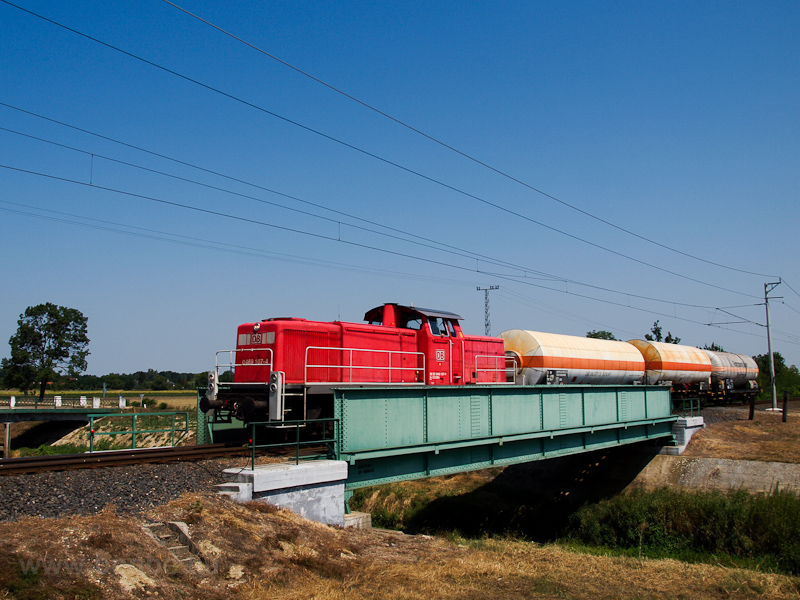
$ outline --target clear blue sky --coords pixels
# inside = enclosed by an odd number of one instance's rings
[[[607,329],[624,339],[642,337],[656,320],[689,345],[722,344],[729,352],[766,353],[764,282],[787,281],[773,291],[774,348],[800,366],[800,218],[800,2],[406,2],[402,3],[178,1],[182,7],[290,64],[518,181],[497,173],[339,94],[160,0],[121,2],[16,0],[25,9],[131,54],[127,55],[0,1],[0,200],[2,272],[0,303],[0,356],[25,307],[47,301],[79,309],[89,318],[90,374],[150,369],[200,372],[213,366],[214,351],[233,348],[238,323],[276,316],[360,321],[368,308],[390,301],[460,312],[466,332],[483,333],[483,286],[500,285],[491,295],[492,332],[518,328],[582,335],[593,329]],[[531,188],[617,226],[602,223]]]

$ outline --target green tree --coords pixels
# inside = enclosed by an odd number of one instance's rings
[[[659,320],[654,322],[651,333],[645,335],[646,340],[659,342],[664,341],[665,343],[680,344],[681,338],[676,337],[672,336],[671,332],[668,332],[666,338],[662,338],[662,329],[659,323]]]
[[[770,363],[769,358],[769,354],[763,354],[752,357],[759,367],[759,380],[762,375],[766,376],[766,385],[769,386]],[[787,368],[784,357],[778,352],[773,352],[773,359],[776,381],[781,377]]]
[[[704,345],[704,349],[707,350],[717,352],[725,352],[724,348],[714,342],[713,342],[709,345]]]
[[[47,382],[61,375],[76,377],[87,368],[86,358],[88,354],[87,319],[81,312],[74,309],[47,303],[27,308],[18,321],[18,330],[10,339],[11,357],[2,359],[2,367],[5,373],[4,380],[6,386],[18,388],[24,393],[38,385],[40,400],[44,397]]]
[[[610,340],[618,340],[613,333],[603,330],[593,330],[586,333],[586,337],[589,338],[601,339]]]

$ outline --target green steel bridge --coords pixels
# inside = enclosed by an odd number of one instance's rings
[[[673,415],[669,386],[607,386],[553,385],[523,386],[522,385],[431,386],[339,388],[334,390],[334,418],[337,429],[332,446],[332,455],[348,464],[347,491],[369,486],[539,460],[647,441],[657,441],[665,445],[673,444],[672,425],[678,418]],[[212,424],[198,408],[198,443],[220,441],[226,432],[244,428],[242,423]]]

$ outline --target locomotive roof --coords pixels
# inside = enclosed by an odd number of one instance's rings
[[[463,317],[454,313],[445,311],[409,306],[400,305],[396,303],[386,303],[391,304],[398,308],[419,313],[427,317],[438,317],[448,319],[463,320]],[[363,320],[370,321],[372,316],[379,311],[382,311],[385,305],[381,305],[366,312]]]

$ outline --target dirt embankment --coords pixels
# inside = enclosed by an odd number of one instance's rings
[[[782,414],[761,410],[757,410],[752,421],[748,420],[749,409],[745,407],[708,409],[704,411],[707,427],[694,435],[683,456],[695,458],[713,458],[791,463],[800,464],[800,403],[792,402],[789,408],[787,424],[782,422]]]
[[[648,489],[667,487],[708,490],[746,489],[750,491],[767,493],[776,489],[790,489],[800,492],[800,403],[792,402],[789,408],[787,423],[782,422],[782,414],[761,409],[756,411],[753,420],[749,420],[749,407],[710,408],[703,411],[707,427],[694,434],[682,456],[657,456],[642,470],[629,487]]]
[[[435,600],[458,597],[475,599],[568,598],[796,598],[800,592],[800,578],[668,561],[577,554],[560,548],[507,540],[488,540],[461,544],[438,538],[372,530],[345,530],[319,525],[260,503],[241,505],[210,495],[189,495],[140,517],[117,516],[112,509],[96,516],[55,519],[28,519],[0,525],[0,586],[15,598],[152,598],[257,599],[330,598],[354,600],[399,598]],[[142,529],[145,522],[184,521],[195,545],[205,556],[207,567],[182,568],[166,549]]]

